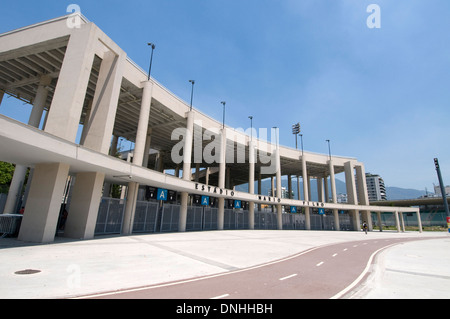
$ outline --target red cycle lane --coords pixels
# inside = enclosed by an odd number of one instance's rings
[[[377,252],[389,246],[413,240],[419,240],[415,238],[408,238],[396,239],[389,238],[385,239],[371,239],[320,246],[283,259],[257,266],[230,272],[157,285],[87,296],[83,298],[120,299],[223,299],[227,298],[236,299],[326,299],[331,298],[342,292],[357,280],[361,281],[371,257]]]

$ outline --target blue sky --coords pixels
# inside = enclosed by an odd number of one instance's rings
[[[295,139],[291,132],[291,125],[300,121],[306,150],[321,153],[328,153],[327,139],[331,139],[331,154],[354,157],[366,164],[366,172],[381,174],[388,186],[432,190],[433,183],[438,184],[433,158],[438,156],[445,184],[450,184],[450,155],[448,122],[450,118],[450,22],[448,18],[450,1],[444,0],[193,0],[66,1],[54,0],[28,1],[17,0],[2,3],[1,32],[65,15],[68,4],[76,3],[87,18],[96,24],[128,53],[130,58],[144,69],[148,68],[150,50],[146,42],[156,43],[151,75],[183,100],[190,101],[190,79],[195,79],[194,107],[221,121],[222,111],[220,101],[226,101],[226,125],[245,128],[250,126],[248,116],[252,114],[254,127],[262,128],[280,127],[280,144],[295,147]],[[381,8],[381,28],[368,29],[366,21],[370,14],[365,10],[372,2]],[[4,99],[0,112],[6,113],[12,99]]]

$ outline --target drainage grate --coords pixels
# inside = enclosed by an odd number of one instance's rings
[[[24,275],[35,274],[41,272],[40,270],[30,269],[26,269],[24,270],[17,271],[14,273],[20,275]]]

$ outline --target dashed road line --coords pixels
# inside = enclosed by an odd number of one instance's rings
[[[222,295],[210,298],[211,299],[220,299],[225,298],[231,295],[228,294],[224,294]]]
[[[318,267],[324,264],[323,260],[322,262],[319,262],[316,266]]]
[[[279,279],[280,281],[284,281],[284,280],[292,278],[297,276],[299,274],[293,274],[288,276],[280,278]]]

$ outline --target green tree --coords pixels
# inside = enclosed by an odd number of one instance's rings
[[[15,167],[14,165],[6,162],[1,162],[0,160],[0,193],[6,193],[9,191],[9,187],[14,173]]]

